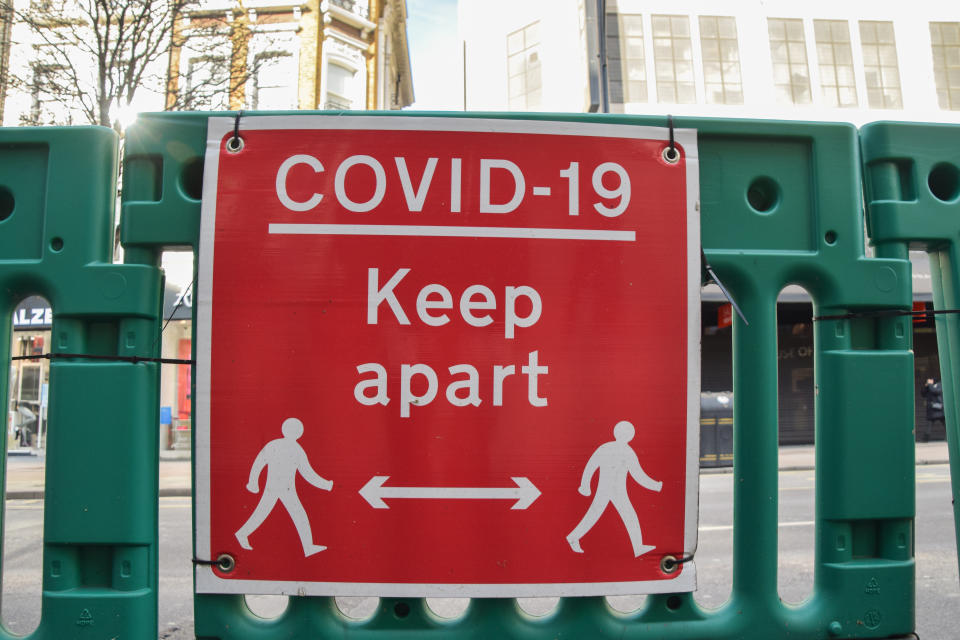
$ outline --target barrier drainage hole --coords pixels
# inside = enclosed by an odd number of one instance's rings
[[[184,195],[188,198],[199,201],[202,197],[203,185],[204,162],[202,158],[196,157],[187,162],[184,166],[181,175],[181,185]]]
[[[928,185],[931,193],[938,199],[945,202],[951,202],[957,199],[960,194],[960,170],[952,164],[948,163],[939,163],[932,168],[928,177]]]
[[[826,243],[831,246],[835,244],[837,240],[837,233],[833,230],[826,232],[824,238]]]
[[[410,605],[404,602],[397,602],[394,607],[394,613],[397,618],[405,618],[409,615],[411,610]]]
[[[15,201],[13,194],[7,187],[0,186],[0,222],[10,217],[14,211]]]
[[[682,600],[680,596],[676,595],[672,595],[667,598],[666,605],[669,610],[674,611],[680,608],[682,604]]]
[[[51,249],[55,252],[60,252],[63,248],[64,242],[60,237],[56,237],[51,240],[50,245]]]
[[[753,180],[748,187],[746,195],[748,202],[752,209],[758,213],[764,214],[768,214],[773,212],[780,200],[780,192],[779,185],[771,178],[764,175]]]

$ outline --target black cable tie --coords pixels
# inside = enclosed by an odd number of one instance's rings
[[[232,555],[224,553],[214,560],[205,560],[194,557],[192,561],[194,565],[211,566],[217,567],[222,573],[231,573],[236,566],[236,561]]]
[[[675,141],[673,119],[672,115],[667,114],[667,121],[669,132],[669,147],[670,153],[672,157],[676,157],[677,152],[675,146]]]
[[[701,257],[703,268],[709,277],[720,289],[726,299],[731,305],[746,326],[750,324],[743,313],[731,295],[722,283],[710,265],[701,246]]]
[[[240,139],[239,128],[240,124],[240,120],[243,114],[243,110],[242,109],[237,112],[235,117],[234,130],[233,139]]]
[[[162,358],[135,356],[118,356],[93,354],[59,353],[60,352],[32,355],[14,356],[10,358],[11,361],[44,359],[48,360],[59,359],[88,359],[106,361],[127,362],[136,364],[141,362],[148,363],[153,363],[187,365],[193,365],[196,361],[192,359]]]
[[[217,560],[203,560],[195,557],[191,559],[194,565],[215,566],[219,565],[221,563]]]
[[[690,553],[683,556],[675,560],[676,564],[681,565],[691,561],[694,559],[694,553]]]
[[[229,152],[234,153],[240,152],[243,148],[244,144],[243,140],[240,136],[240,120],[243,114],[243,110],[242,109],[236,112],[234,126],[233,135],[227,142],[226,147]]]
[[[918,310],[882,309],[876,310],[853,312],[842,314],[817,316],[813,317],[813,321],[830,320],[841,320],[861,318],[877,318],[906,316],[917,317],[925,317],[960,313],[960,309],[924,310]]]

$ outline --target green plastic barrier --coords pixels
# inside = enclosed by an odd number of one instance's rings
[[[706,256],[743,310],[750,325],[735,317],[733,332],[734,380],[734,569],[732,598],[719,609],[705,610],[688,594],[649,596],[642,610],[628,615],[614,613],[602,598],[567,598],[549,616],[535,619],[522,613],[512,599],[474,599],[462,619],[438,620],[420,599],[381,599],[378,612],[362,623],[341,616],[332,598],[293,597],[287,610],[276,620],[261,620],[248,610],[241,595],[195,595],[195,625],[197,638],[271,639],[276,638],[585,638],[886,638],[910,634],[914,628],[914,566],[913,553],[914,479],[911,323],[908,317],[827,318],[816,321],[816,516],[815,587],[811,599],[798,606],[783,605],[777,594],[778,478],[776,297],[789,282],[804,286],[813,297],[815,317],[911,308],[910,270],[905,251],[881,249],[879,258],[865,258],[858,132],[850,125],[785,122],[675,118],[674,126],[699,130],[702,234]],[[129,255],[150,263],[161,248],[197,248],[207,113],[166,113],[143,116],[128,132],[125,144],[122,241]],[[513,115],[509,117],[666,126],[665,118],[600,115]],[[468,114],[481,117],[507,117],[503,114]]]
[[[52,331],[47,443],[41,622],[30,638],[58,640],[69,638],[156,638],[157,618],[157,430],[159,364],[132,361],[132,357],[148,357],[156,351],[161,305],[161,273],[154,263],[112,264],[117,175],[117,135],[107,128],[3,128],[0,133],[0,362],[10,358],[11,317],[16,304],[28,295],[43,295],[56,311]],[[0,398],[7,399],[9,366],[0,367]],[[16,637],[0,630],[1,638]]]
[[[960,257],[956,251],[960,229],[960,125],[893,123],[880,122],[867,125],[862,132],[862,142],[868,222],[871,236],[879,254],[891,257],[906,258],[908,248],[925,250],[929,253],[934,310],[955,310],[960,308]],[[954,314],[936,315],[937,342],[944,398],[945,421],[951,472],[956,536],[960,544],[960,412],[960,316]]]

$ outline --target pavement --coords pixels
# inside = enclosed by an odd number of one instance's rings
[[[43,451],[29,450],[11,451],[7,459],[6,499],[39,499],[44,497],[44,476],[45,460]],[[191,462],[188,451],[163,451],[159,463],[159,492],[161,497],[174,496],[191,496]],[[784,446],[779,449],[779,470],[814,470],[815,447],[811,446]],[[916,465],[945,464],[949,462],[948,450],[945,442],[916,443]],[[712,469],[702,469],[703,473],[728,473],[733,470],[729,467]]]
[[[40,499],[44,497],[45,467],[44,451],[31,450],[32,455],[23,455],[22,450],[8,454],[7,460],[6,499]],[[191,462],[188,451],[184,452],[164,452],[159,463],[159,490],[161,496],[191,496]]]
[[[788,446],[780,447],[779,454],[779,470],[814,470],[814,446],[809,446]],[[916,450],[915,457],[917,465],[944,464],[949,464],[949,455],[946,441],[938,441],[936,442],[916,443]]]

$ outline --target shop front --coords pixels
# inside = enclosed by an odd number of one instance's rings
[[[159,426],[159,443],[161,451],[180,451],[189,453],[191,447],[192,429],[191,409],[192,405],[191,369],[190,365],[164,364],[161,370],[161,386]],[[164,328],[161,341],[161,357],[187,360],[191,359],[192,331],[192,288],[181,288],[168,284],[164,296]]]
[[[813,306],[809,295],[804,289],[790,284],[781,292],[777,305],[779,439],[780,445],[801,445],[814,443],[815,403]],[[702,392],[707,393],[731,393],[732,387],[732,309],[717,286],[708,286],[702,292]],[[918,316],[913,318],[913,347],[915,362],[915,430],[918,441],[943,440],[945,436],[942,408],[938,415],[936,408],[938,397],[928,390],[940,383],[940,375],[935,323],[932,316]],[[914,311],[932,310],[931,279],[928,257],[922,252],[911,252]]]
[[[49,360],[39,357],[35,359],[16,359],[10,361],[7,443],[8,451],[42,449],[45,445],[47,414],[47,402],[49,395]],[[40,356],[49,350],[52,322],[52,309],[45,299],[34,296],[26,299],[16,308],[13,317],[11,356],[16,357]]]

